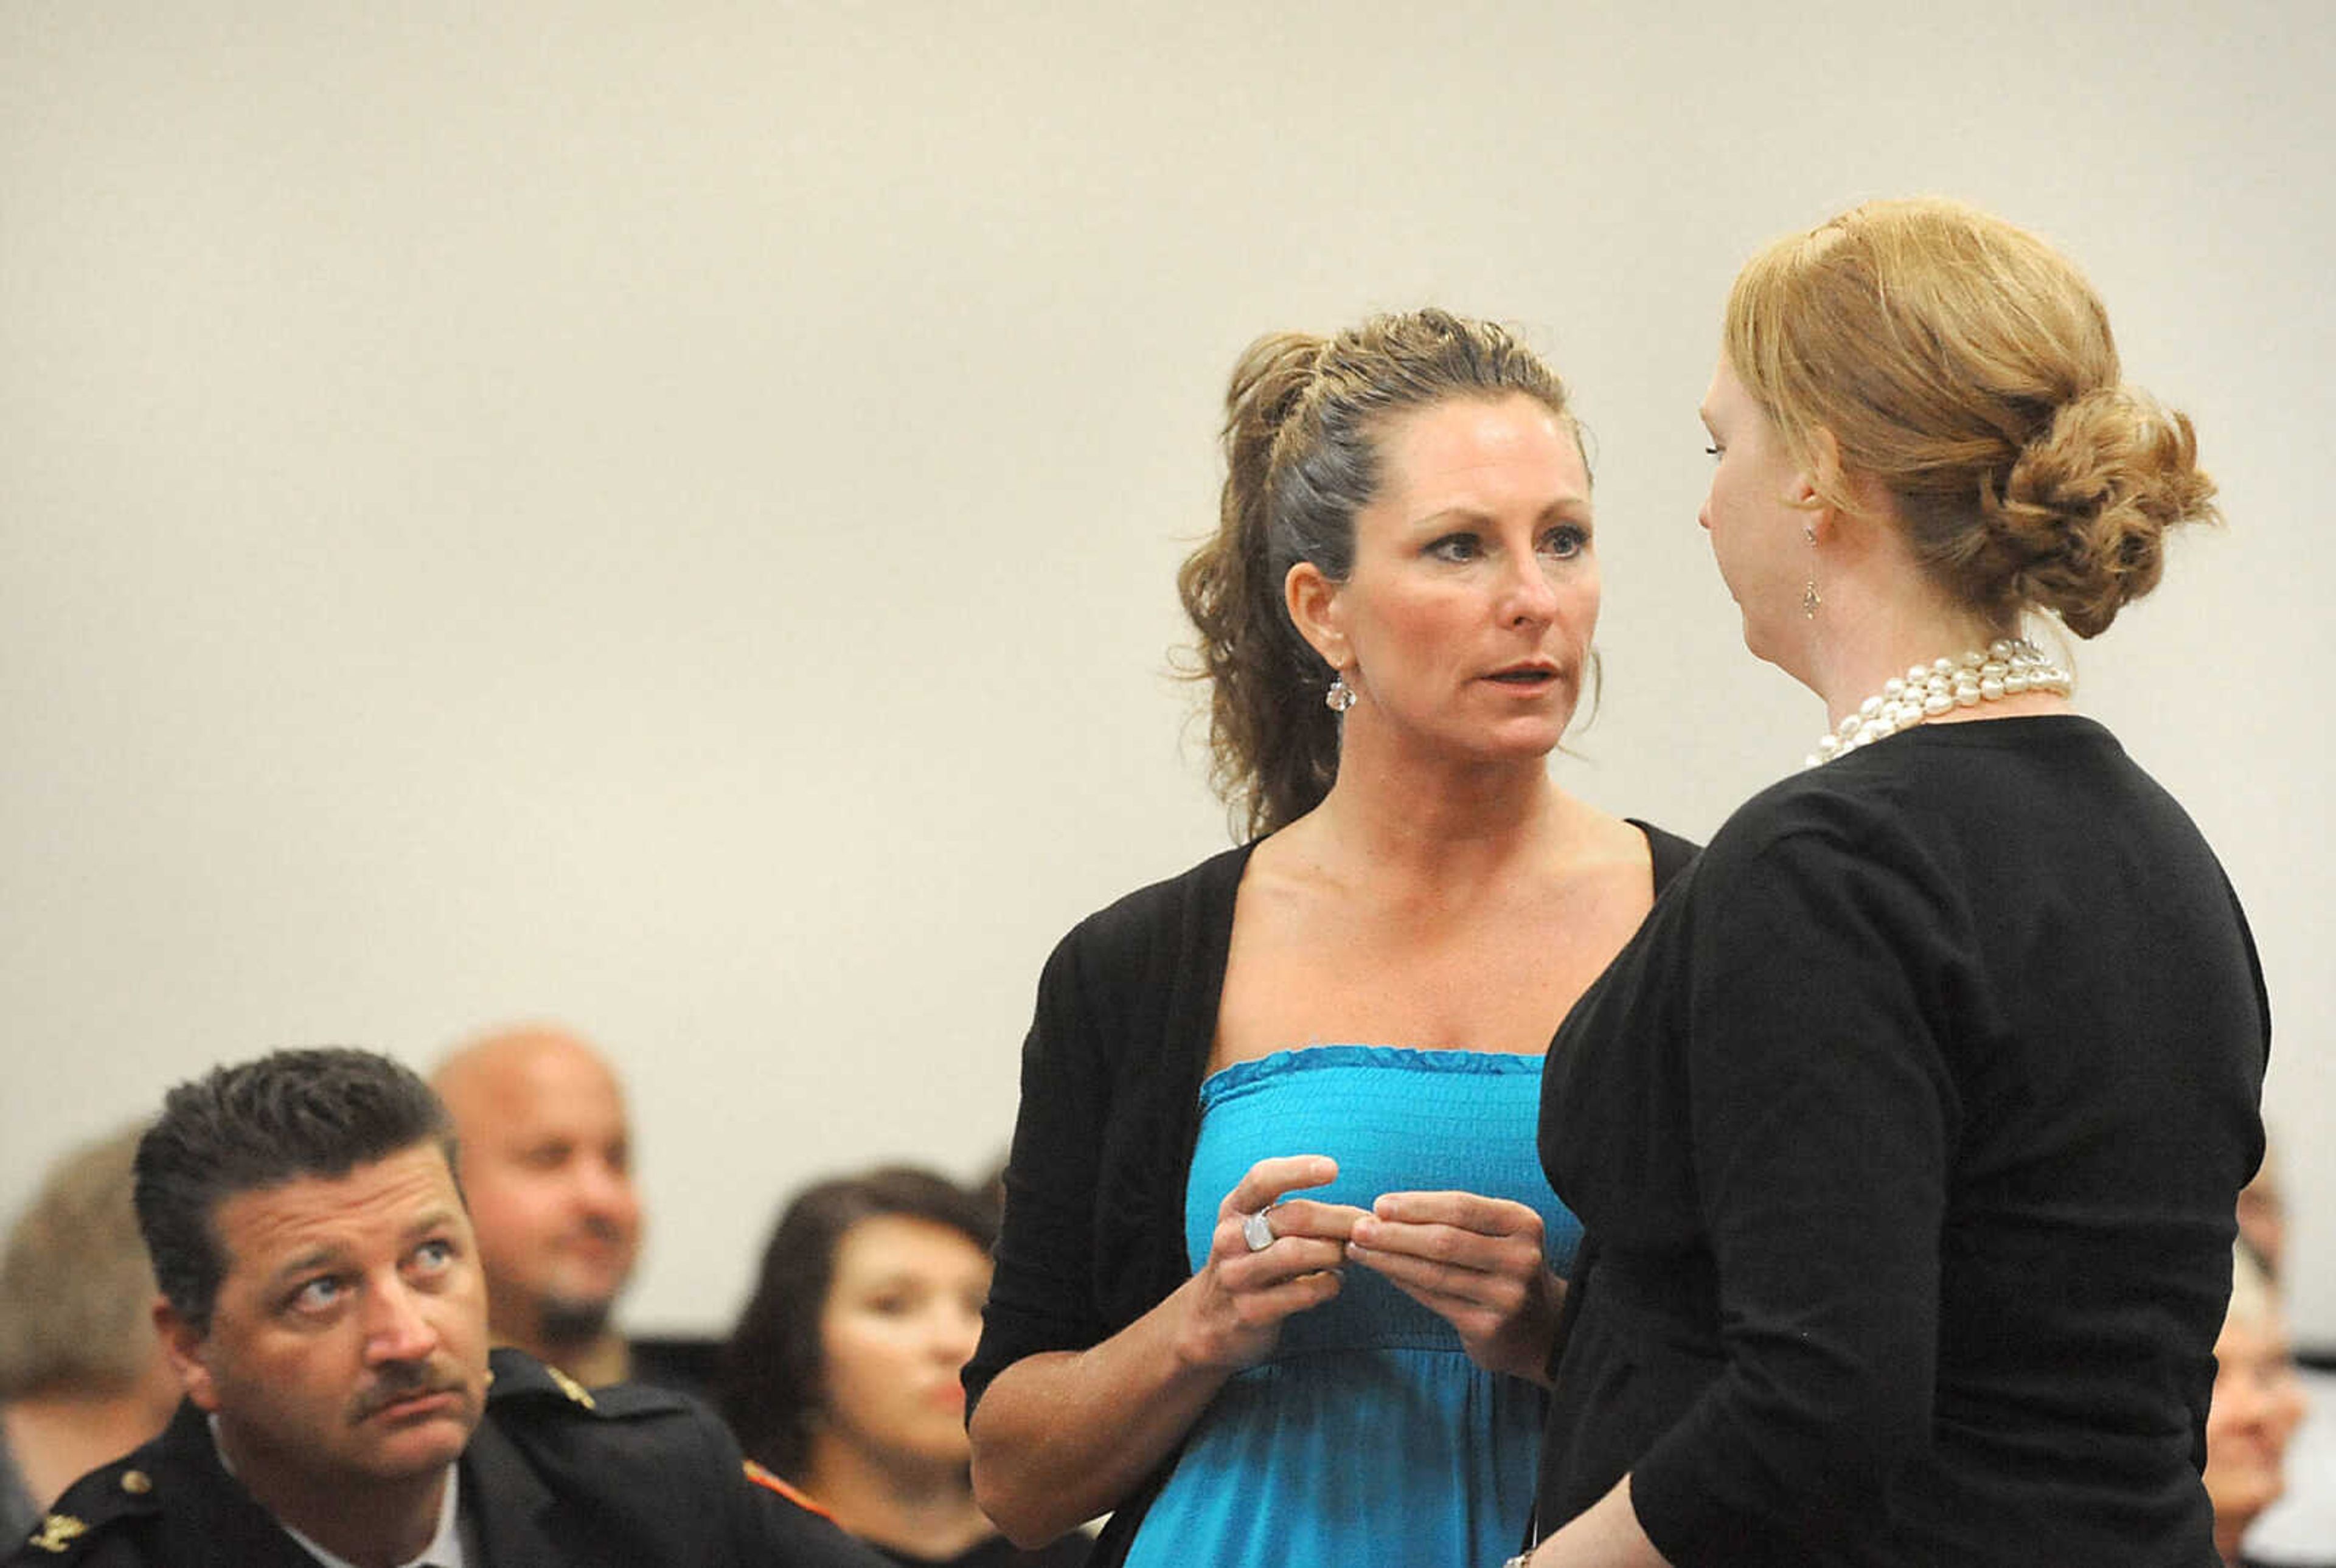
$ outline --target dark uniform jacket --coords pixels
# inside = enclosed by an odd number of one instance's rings
[[[462,1457],[462,1510],[475,1527],[483,1560],[471,1568],[880,1568],[882,1561],[829,1523],[746,1481],[739,1451],[726,1429],[702,1406],[666,1391],[628,1384],[590,1393],[520,1352],[503,1349],[492,1354],[494,1377],[484,1417]],[[6,1561],[7,1568],[318,1568],[315,1560],[222,1468],[203,1412],[185,1403],[161,1437],[78,1481]]]

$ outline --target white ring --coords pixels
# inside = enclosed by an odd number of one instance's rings
[[[1242,1223],[1242,1235],[1250,1250],[1253,1252],[1265,1251],[1277,1239],[1268,1219],[1269,1211],[1259,1211],[1247,1215]]]

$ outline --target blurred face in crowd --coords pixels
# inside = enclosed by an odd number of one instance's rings
[[[2276,1274],[2280,1268],[2283,1251],[2285,1209],[2274,1166],[2268,1152],[2255,1176],[2238,1193],[2237,1218],[2242,1238],[2270,1271]]]
[[[472,1232],[441,1146],[431,1141],[331,1179],[307,1177],[235,1194],[219,1203],[211,1221],[226,1266],[207,1331],[198,1331],[165,1303],[156,1310],[167,1352],[189,1398],[217,1417],[224,1455],[252,1493],[280,1514],[299,1516],[302,1504],[354,1487],[439,1485],[482,1417],[488,1378],[485,1292]]]
[[[621,1092],[611,1071],[589,1047],[563,1035],[547,1032],[504,1037],[465,1052],[443,1069],[438,1085],[458,1125],[462,1183],[477,1229],[497,1333],[528,1346],[588,1339],[600,1332],[634,1268],[640,1241],[641,1210],[632,1180],[628,1128]]]
[[[841,1239],[821,1322],[823,1401],[813,1446],[842,1441],[894,1466],[964,1466],[969,1457],[959,1372],[976,1347],[991,1271],[988,1256],[965,1233],[947,1224],[889,1213],[859,1221]]]
[[[2214,1348],[2218,1366],[2206,1427],[2207,1459],[2204,1478],[2215,1511],[2217,1540],[2227,1559],[2235,1560],[2238,1543],[2249,1524],[2283,1493],[2283,1453],[2307,1410],[2302,1388],[2294,1368],[2284,1326],[2276,1309],[2261,1303],[2250,1311],[2236,1300]]]

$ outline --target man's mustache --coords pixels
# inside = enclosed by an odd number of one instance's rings
[[[381,1372],[374,1384],[360,1394],[352,1412],[352,1422],[360,1422],[401,1401],[421,1396],[449,1394],[467,1396],[468,1387],[457,1375],[434,1371],[428,1362],[400,1363]]]

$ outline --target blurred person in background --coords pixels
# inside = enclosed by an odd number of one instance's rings
[[[377,1053],[336,1047],[277,1051],[175,1086],[137,1146],[133,1201],[155,1283],[141,1294],[183,1398],[162,1433],[80,1476],[5,1562],[13,1568],[85,1563],[93,1568],[316,1568],[318,1563],[357,1568],[856,1568],[866,1553],[830,1523],[749,1484],[735,1440],[708,1409],[672,1392],[630,1386],[594,1394],[516,1349],[490,1349],[484,1280],[453,1164],[452,1123],[435,1095],[408,1067]]]
[[[488,1283],[492,1331],[497,1343],[518,1347],[591,1388],[636,1377],[633,1351],[614,1323],[614,1310],[638,1261],[643,1212],[632,1178],[630,1130],[621,1086],[601,1054],[579,1037],[558,1026],[531,1024],[494,1030],[459,1047],[440,1065],[432,1082],[457,1125],[461,1179],[477,1232]]]
[[[2286,1212],[2274,1145],[2267,1135],[2263,1159],[2256,1173],[2238,1194],[2236,1212],[2240,1235],[2264,1271],[2274,1282],[2281,1277],[2285,1242]]]
[[[2249,1525],[2285,1490],[2284,1460],[2288,1446],[2308,1407],[2272,1277],[2244,1241],[2234,1250],[2233,1284],[2228,1313],[2214,1348],[2217,1369],[2206,1425],[2205,1486],[2214,1507],[2214,1543],[2224,1564],[2251,1563],[2241,1550]]]
[[[159,1434],[178,1402],[179,1390],[150,1318],[157,1285],[137,1225],[132,1199],[132,1162],[141,1128],[133,1127],[80,1147],[61,1159],[11,1230],[0,1258],[0,1543],[14,1545],[74,1478]]]
[[[764,1255],[756,1288],[728,1345],[720,1388],[720,1407],[748,1455],[766,1470],[763,1484],[822,1513],[898,1563],[968,1568],[1069,1568],[1085,1559],[1087,1539],[1076,1532],[1034,1552],[1016,1548],[978,1508],[972,1493],[960,1371],[978,1341],[996,1230],[995,1210],[978,1195],[928,1170],[891,1167],[812,1185],[787,1204]]]

